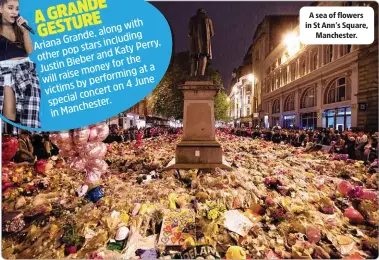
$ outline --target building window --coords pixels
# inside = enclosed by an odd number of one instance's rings
[[[276,80],[276,89],[280,88],[280,84],[281,86],[280,81],[280,74],[278,73]]]
[[[331,82],[324,92],[324,104],[328,104],[345,101],[351,99],[351,93],[350,86],[346,80],[346,78],[340,78]]]
[[[272,126],[280,126],[280,120],[279,119],[281,118],[277,117],[272,117]]]
[[[291,94],[285,99],[284,106],[284,112],[288,111],[292,111],[295,110],[295,97],[294,93],[292,94]]]
[[[303,113],[301,116],[302,129],[303,128],[310,129],[314,129],[313,130],[317,127],[317,113],[315,112],[311,112],[309,113]]]
[[[294,81],[296,76],[296,63],[293,63],[293,65],[292,63],[290,67],[291,71],[291,81]]]
[[[327,47],[326,51],[325,64],[326,64],[331,62],[333,57],[333,47],[334,46],[330,45],[328,46]]]
[[[250,107],[247,107],[247,116],[250,116],[251,112],[250,114]]]
[[[272,106],[272,114],[275,114],[280,113],[280,102],[278,98],[277,100],[275,100]]]
[[[296,116],[294,115],[287,115],[283,117],[283,127],[286,129],[290,129],[295,127],[296,125]]]
[[[351,128],[351,107],[343,107],[341,108],[332,109],[328,110],[325,110],[323,114],[323,127],[326,128],[333,128],[338,130],[341,132],[347,129]]]
[[[344,45],[340,46],[340,55],[341,57],[349,53],[350,53],[351,49],[351,45]]]
[[[301,100],[301,108],[307,108],[316,106],[316,88],[314,87],[310,88],[308,88],[303,94]]]
[[[311,67],[312,70],[316,70],[318,67],[318,53],[316,50],[316,52],[312,54],[312,58]]]
[[[247,104],[250,104],[251,99],[250,101],[251,98],[250,95],[247,95]]]
[[[284,68],[282,74],[283,85],[287,84],[287,68]]]

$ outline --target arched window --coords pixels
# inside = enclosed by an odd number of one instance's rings
[[[301,104],[300,108],[307,108],[316,106],[316,89],[315,87],[311,87],[306,90],[305,91],[302,96],[301,100]]]
[[[351,99],[351,88],[349,82],[345,79],[347,78],[338,78],[340,79],[333,80],[326,89],[324,93],[324,104],[329,104],[333,103],[340,102]]]
[[[280,113],[280,102],[278,98],[277,100],[275,100],[272,106],[272,114],[275,114]]]
[[[285,99],[284,106],[284,112],[289,111],[295,110],[295,97],[294,93],[292,94],[291,94]]]
[[[318,52],[316,51],[313,53],[312,54],[311,69],[314,70],[316,70],[318,67]]]
[[[325,60],[325,64],[330,63],[332,61],[333,53],[333,47],[334,46],[330,45],[328,47],[327,45],[325,56],[326,54]]]

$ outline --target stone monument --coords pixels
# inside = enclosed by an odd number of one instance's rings
[[[221,145],[216,140],[215,132],[214,99],[220,87],[211,80],[209,80],[205,74],[208,61],[212,58],[211,45],[211,38],[214,34],[212,21],[206,14],[205,9],[199,9],[196,15],[191,18],[189,24],[190,49],[191,57],[191,70],[190,77],[184,84],[178,87],[183,91],[184,97],[183,134],[182,141],[176,146],[176,157],[170,163],[167,168],[184,169],[202,169],[223,168],[230,169],[230,167],[223,158]]]

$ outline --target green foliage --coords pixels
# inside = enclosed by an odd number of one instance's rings
[[[64,227],[64,233],[62,238],[62,242],[68,246],[81,246],[84,242],[85,238],[80,236],[76,233],[76,226],[73,224],[66,224]]]
[[[183,96],[182,92],[178,89],[178,85],[183,83],[188,74],[189,69],[188,58],[188,51],[183,53],[179,53],[172,57],[169,67],[161,81],[153,91],[151,101],[149,106],[154,114],[168,118],[173,117],[177,119],[182,118],[183,110]]]
[[[230,104],[228,98],[228,97],[224,91],[222,90],[220,90],[217,94],[215,98],[215,120],[218,121],[229,121],[229,114]]]

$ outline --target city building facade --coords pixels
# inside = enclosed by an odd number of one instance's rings
[[[250,93],[250,107],[253,125],[259,124],[260,127],[267,127],[280,126],[284,128],[304,128],[308,129],[325,128],[333,128],[342,131],[346,129],[359,129],[369,131],[378,131],[378,47],[377,34],[378,10],[376,2],[319,2],[312,5],[341,5],[345,6],[358,5],[369,5],[374,8],[375,16],[375,41],[369,45],[302,45],[299,39],[298,16],[266,16],[257,28],[253,39],[253,43],[249,50],[252,56],[251,76],[254,80]],[[232,109],[232,117],[239,118],[238,109],[242,108],[241,103],[236,103]],[[238,95],[244,91],[232,92],[230,96],[231,100],[241,100]],[[235,83],[238,90],[244,88]]]

